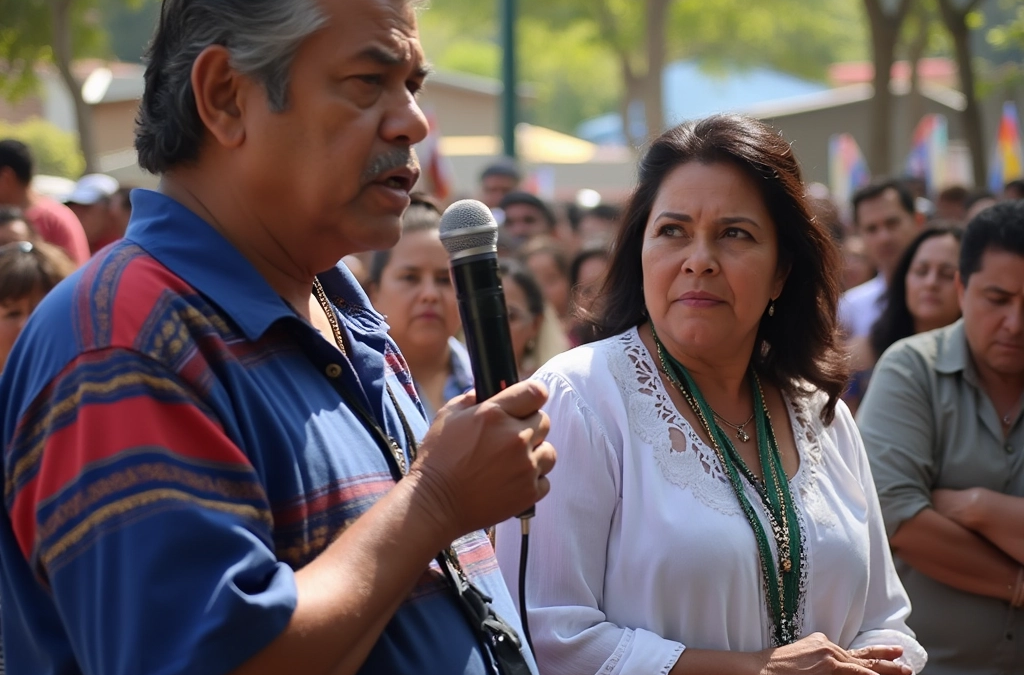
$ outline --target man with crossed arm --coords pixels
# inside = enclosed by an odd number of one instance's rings
[[[951,326],[911,337],[892,346],[880,359],[857,416],[869,456],[896,564],[914,608],[908,623],[930,655],[925,675],[999,675],[1024,672],[1024,356],[1024,201],[994,205],[974,218],[964,233],[957,283],[963,318]]]

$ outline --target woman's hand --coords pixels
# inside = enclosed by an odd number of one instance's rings
[[[913,671],[908,667],[893,662],[903,654],[903,648],[896,646],[874,646],[848,651],[837,646],[821,633],[815,633],[789,645],[759,652],[763,660],[759,675],[824,675],[839,674],[862,675],[912,675]]]

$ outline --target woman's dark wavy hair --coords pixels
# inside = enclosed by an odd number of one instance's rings
[[[953,236],[959,244],[962,239],[962,231],[954,226],[935,226],[924,230],[915,238],[904,252],[893,272],[892,279],[886,291],[885,309],[873,325],[869,334],[870,345],[876,359],[890,346],[899,340],[915,334],[914,320],[906,301],[906,278],[912,265],[914,257],[923,243],[929,239],[942,236]]]
[[[641,256],[643,239],[651,209],[664,179],[676,168],[691,161],[703,164],[728,163],[740,168],[754,180],[777,229],[780,255],[778,264],[792,266],[781,295],[775,300],[775,316],[761,318],[751,364],[759,375],[792,396],[810,387],[822,390],[829,396],[820,416],[827,425],[834,419],[835,406],[848,380],[847,360],[840,351],[836,317],[840,289],[838,275],[841,268],[839,253],[826,226],[811,216],[799,165],[788,144],[778,132],[758,120],[736,115],[718,115],[674,127],[652,142],[638,165],[638,184],[630,198],[616,242],[600,300],[600,308],[592,323],[598,339],[613,336],[646,321]]]

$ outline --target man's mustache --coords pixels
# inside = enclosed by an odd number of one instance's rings
[[[419,170],[419,163],[414,149],[410,147],[403,149],[399,148],[377,156],[370,163],[361,176],[363,184],[367,184],[378,180],[381,176],[397,169],[406,168],[417,171]]]

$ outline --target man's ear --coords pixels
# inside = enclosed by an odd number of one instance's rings
[[[229,50],[220,45],[211,45],[202,51],[194,62],[191,73],[191,81],[198,114],[206,129],[216,143],[226,148],[238,147],[245,139],[243,96],[251,82],[231,67]]]

